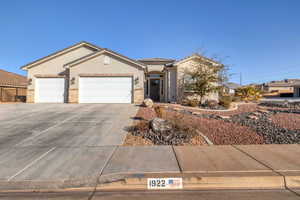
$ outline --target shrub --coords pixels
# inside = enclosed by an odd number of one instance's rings
[[[224,107],[228,109],[228,107],[229,109],[232,102],[232,97],[230,96],[224,96],[219,99],[219,104]]]
[[[156,113],[157,117],[162,118],[163,114],[163,108],[159,106],[155,106],[154,109]]]

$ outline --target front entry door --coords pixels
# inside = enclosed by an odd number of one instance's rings
[[[159,90],[160,92],[160,79],[150,79],[150,98],[154,101],[159,101],[160,99]]]

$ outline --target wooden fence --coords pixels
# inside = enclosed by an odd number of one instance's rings
[[[0,102],[26,102],[26,88],[8,87],[6,87],[0,86]]]

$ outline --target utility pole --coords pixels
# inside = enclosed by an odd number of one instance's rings
[[[242,72],[240,72],[240,85],[242,85]]]

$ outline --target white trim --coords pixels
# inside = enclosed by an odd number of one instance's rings
[[[74,50],[83,46],[88,46],[90,48],[97,50],[99,50],[99,48],[90,44],[89,44],[85,42],[81,42],[74,46],[72,46],[63,50],[61,50],[55,53],[52,54],[54,55],[47,56],[43,58],[36,60],[38,61],[33,61],[33,62],[22,67],[21,68],[21,69],[26,70],[40,64],[41,63],[46,62],[56,57],[69,52]]]
[[[214,61],[212,61],[212,60],[200,55],[194,54],[190,56],[178,61],[173,64],[175,66],[179,65],[180,64],[184,63],[190,60],[198,58],[196,59],[202,59],[206,61],[211,63],[216,66],[218,65],[222,65],[221,64]]]
[[[159,80],[159,99],[160,103],[164,98],[166,93],[167,92],[163,91],[163,95],[161,92],[162,90],[161,91],[162,87],[162,80],[164,80],[164,76],[162,77],[147,77],[147,80],[149,80],[148,83],[148,93],[147,95],[150,99],[151,97],[151,92],[150,94],[151,88],[150,80],[152,79]],[[163,89],[164,90],[164,87]]]

